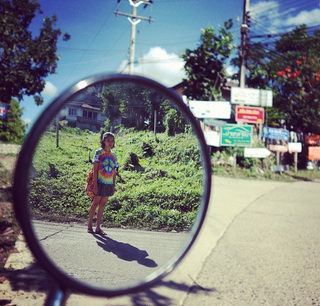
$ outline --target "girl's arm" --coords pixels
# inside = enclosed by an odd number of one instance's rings
[[[98,190],[98,173],[99,165],[98,163],[94,163],[93,169],[93,173],[94,189],[94,194],[97,194]]]

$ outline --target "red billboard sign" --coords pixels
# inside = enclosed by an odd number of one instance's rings
[[[237,122],[256,123],[263,124],[264,120],[264,110],[265,109],[256,107],[238,106],[237,104],[236,109],[236,120]]]
[[[320,135],[316,135],[312,134],[310,135],[305,135],[305,143],[311,145],[320,145]]]

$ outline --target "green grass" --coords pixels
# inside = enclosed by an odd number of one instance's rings
[[[118,227],[122,226],[140,228],[171,230],[186,230],[191,226],[195,218],[200,203],[203,190],[202,182],[203,174],[196,137],[191,134],[180,134],[170,138],[165,134],[158,134],[156,138],[149,132],[137,132],[135,133],[124,133],[116,135],[116,146],[113,151],[117,154],[120,167],[119,171],[120,177],[117,182],[115,195],[109,198],[103,217],[105,224],[110,227]],[[33,165],[36,171],[36,175],[30,182],[30,192],[29,199],[34,218],[61,221],[83,221],[87,219],[91,201],[84,192],[87,174],[92,165],[88,158],[93,156],[95,149],[99,148],[99,134],[88,132],[74,133],[78,130],[69,129],[60,133],[59,148],[56,148],[55,134],[48,132],[42,137],[33,160]],[[131,164],[133,153],[139,158],[140,172],[131,169],[139,169]]]

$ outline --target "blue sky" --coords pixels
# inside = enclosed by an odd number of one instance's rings
[[[58,44],[58,53],[61,59],[58,63],[57,74],[48,76],[46,87],[42,94],[45,100],[44,106],[38,107],[34,104],[32,97],[26,97],[21,103],[24,110],[23,120],[28,123],[32,123],[50,101],[62,91],[83,78],[99,73],[127,72],[131,26],[127,18],[123,16],[115,16],[114,11],[118,10],[130,14],[132,7],[127,0],[123,0],[119,3],[115,0],[38,0],[44,13],[34,19],[31,29],[36,36],[39,26],[44,16],[50,16],[55,13],[58,19],[57,26],[64,32],[68,32],[72,38],[66,42],[61,40]],[[144,9],[142,4],[137,9],[139,15],[153,18],[156,22],[141,21],[137,26],[135,61],[135,72],[157,80],[168,86],[172,86],[180,82],[184,76],[183,67],[183,62],[180,56],[186,48],[192,49],[196,48],[199,42],[201,28],[212,26],[216,29],[230,18],[235,22],[231,31],[235,37],[234,41],[235,45],[240,45],[240,26],[242,18],[243,0],[154,0],[153,4]],[[255,35],[285,32],[300,24],[305,23],[309,26],[317,26],[320,22],[320,9],[319,0],[296,0],[266,1],[250,0],[250,11],[252,22],[251,32]]]

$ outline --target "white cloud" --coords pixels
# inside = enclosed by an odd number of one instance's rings
[[[48,97],[52,97],[56,95],[57,93],[57,88],[50,82],[46,82],[44,90],[43,89],[42,94],[48,96]]]
[[[258,27],[258,29],[264,28],[264,32],[272,33],[276,33],[277,31],[277,27],[279,26],[280,22],[279,3],[276,1],[262,1],[255,4],[251,5],[249,10],[253,23],[254,26]]]
[[[32,119],[28,118],[21,119],[23,120],[23,121],[26,125],[30,125],[32,123]]]
[[[306,24],[309,26],[315,25],[319,24],[320,16],[320,9],[313,9],[315,10],[307,11],[301,11],[297,16],[289,17],[285,22],[286,25],[291,26],[297,26],[302,24]]]
[[[319,23],[320,15],[320,9],[316,9],[309,11],[302,11],[298,13],[300,14],[294,16],[293,14],[296,10],[294,5],[290,8],[280,12],[280,5],[279,1],[261,1],[249,6],[250,7],[249,11],[253,22],[253,26],[256,26],[257,31],[261,31],[272,34],[275,33],[283,32],[283,28],[282,30],[281,27],[286,26],[292,28],[299,25],[304,24],[308,26],[316,25]]]
[[[226,70],[228,76],[231,76],[239,72],[239,67],[235,67],[235,66],[228,65],[225,70]]]
[[[184,62],[179,56],[174,53],[169,53],[164,49],[160,47],[153,47],[145,54],[139,59],[139,63],[134,66],[134,74],[141,75],[155,80],[161,83],[166,86],[171,87],[180,83],[185,76],[184,67]],[[127,61],[123,61],[119,67],[118,71],[128,73],[129,69]]]

